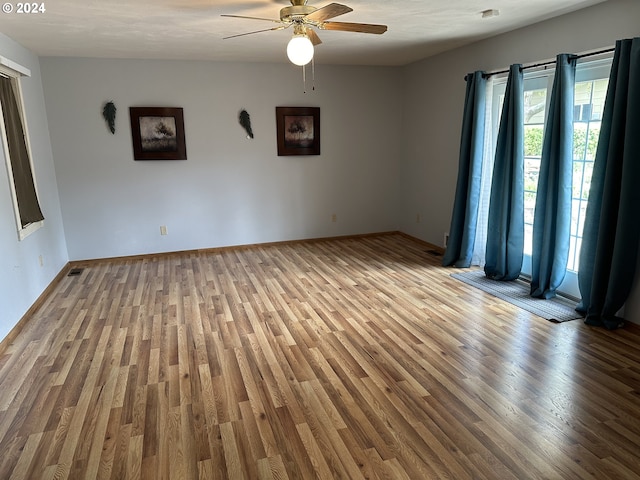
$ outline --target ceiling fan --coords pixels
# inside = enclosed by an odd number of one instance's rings
[[[350,7],[336,3],[332,3],[320,8],[307,5],[307,0],[290,0],[291,6],[285,7],[280,10],[280,20],[238,15],[221,15],[227,17],[266,21],[280,24],[275,27],[224,37],[226,39],[269,31],[282,30],[293,26],[294,32],[293,37],[288,44],[287,51],[290,60],[297,65],[305,65],[313,59],[314,46],[322,43],[314,29],[355,32],[375,34],[383,34],[387,29],[387,25],[328,21],[333,18],[354,11]]]

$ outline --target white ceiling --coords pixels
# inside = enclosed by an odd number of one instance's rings
[[[264,62],[286,62],[286,45],[292,33],[291,29],[261,33],[224,40],[225,36],[271,28],[274,24],[257,20],[225,18],[220,14],[232,14],[273,19],[279,19],[279,9],[290,4],[288,0],[41,0],[47,12],[26,14],[0,13],[0,31],[41,56],[136,58]],[[318,31],[323,42],[316,50],[316,64],[403,65],[468,43],[605,1],[595,0],[337,0],[351,7],[354,11],[334,19],[338,21],[387,24],[389,30],[382,35],[332,31]],[[501,13],[496,17],[483,19],[481,12],[488,9],[497,9]],[[309,0],[310,5],[321,7],[332,1]],[[17,1],[7,0],[16,9]]]

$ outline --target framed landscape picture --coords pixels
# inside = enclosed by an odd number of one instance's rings
[[[183,108],[155,107],[130,107],[130,113],[133,147],[135,160],[187,160],[183,115]]]
[[[276,107],[277,133],[278,156],[295,155],[320,155],[320,107]]]

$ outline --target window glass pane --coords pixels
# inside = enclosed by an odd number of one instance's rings
[[[608,84],[608,77],[603,79],[595,80],[593,83],[593,91],[592,102],[591,102],[593,106],[592,111],[591,120],[601,120],[605,101]]]
[[[587,146],[587,135],[588,123],[584,122],[575,122],[574,125],[573,146],[574,154],[573,156],[574,160],[580,160],[585,157],[585,153]]]
[[[587,202],[586,201],[582,201],[581,203],[580,201],[579,221],[578,228],[578,238],[581,240],[584,227],[586,210],[587,206]]]
[[[524,185],[525,193],[528,192],[534,193],[533,198],[535,203],[535,193],[537,190],[537,186],[539,174],[540,166],[540,158],[525,158],[524,167]]]
[[[572,236],[570,239],[569,255],[567,268],[570,270],[575,270],[576,258],[576,237]]]
[[[582,192],[581,199],[586,200],[588,199],[589,191],[590,191],[591,183],[593,172],[594,162],[586,161],[584,165],[584,172],[583,179]]]
[[[580,232],[579,233],[579,228],[580,200],[575,198],[572,200],[571,231],[571,236],[578,236]]]
[[[594,160],[596,154],[599,136],[600,131],[601,123],[600,121],[593,121],[588,123],[588,132],[587,147],[585,155],[585,160]]]
[[[573,185],[572,194],[572,198],[576,199],[580,199],[582,196],[582,191],[584,168],[584,162],[578,161],[573,161],[573,173],[572,177]]]
[[[524,92],[524,119],[525,125],[534,123],[543,124],[545,120],[546,96],[546,88],[544,89],[529,90]]]
[[[536,196],[535,192],[525,192],[524,196],[525,204],[525,221],[532,224],[535,205]]]
[[[525,224],[524,229],[525,227],[524,246],[524,253],[528,255],[532,255],[532,244],[533,228],[531,224]]]
[[[542,153],[543,137],[543,131],[544,133],[543,125],[526,125],[524,129],[524,156],[535,156],[540,157]]]
[[[592,111],[592,81],[587,82],[582,82],[576,83],[575,89],[574,112],[574,121],[579,122],[587,122],[591,119]]]

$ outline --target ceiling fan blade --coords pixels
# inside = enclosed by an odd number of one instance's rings
[[[322,22],[329,19],[334,18],[340,15],[353,11],[353,9],[345,5],[334,3],[332,3],[320,8],[309,14],[304,17],[305,21],[318,22]]]
[[[343,22],[324,22],[317,27],[324,30],[344,31],[377,34],[383,34],[388,30],[386,25]]]
[[[250,32],[223,37],[223,40],[226,39],[234,38],[253,34],[265,32],[270,31],[274,31],[281,30],[285,29],[289,27],[289,25],[280,25],[282,26],[272,28],[254,31]]]
[[[308,37],[314,46],[316,46],[322,43],[321,39],[319,37],[315,31],[311,28],[307,28],[306,31]]]
[[[228,14],[223,14],[220,16],[225,17],[256,20],[266,21],[278,23],[282,23],[282,21],[280,20],[270,19],[258,17],[245,16]]]

